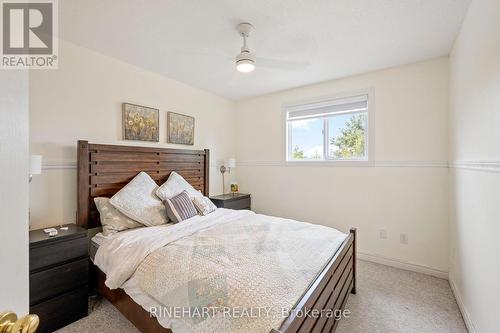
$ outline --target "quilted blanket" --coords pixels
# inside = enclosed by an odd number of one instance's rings
[[[156,316],[170,316],[173,332],[208,332],[232,333],[245,332],[265,333],[278,328],[288,313],[345,239],[346,235],[332,228],[246,212],[235,214],[233,218],[224,219],[185,237],[181,237],[149,253],[139,265],[135,273],[141,289],[163,305],[162,311]]]

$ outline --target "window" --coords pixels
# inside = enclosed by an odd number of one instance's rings
[[[368,161],[368,94],[343,98],[308,104],[291,106],[286,108],[287,150],[287,161]]]

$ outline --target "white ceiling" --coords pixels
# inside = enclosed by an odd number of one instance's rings
[[[219,0],[65,0],[59,2],[60,32],[61,38],[188,84],[231,99],[239,99],[427,59],[448,54],[457,35],[470,0]],[[299,62],[303,64],[294,69],[271,69],[257,66],[256,70],[248,75],[235,71],[234,58],[239,51],[242,42],[234,27],[242,21],[250,22],[257,28],[249,40],[249,46],[258,56]]]

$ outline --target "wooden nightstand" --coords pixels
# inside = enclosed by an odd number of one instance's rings
[[[30,275],[29,279],[30,291],[30,313],[40,316],[40,325],[37,331],[39,333],[51,332],[69,324],[88,315],[88,238],[86,230],[74,224],[66,225],[69,229],[65,231],[57,227],[58,235],[54,237],[50,237],[41,230],[34,230],[29,232],[29,259]]]
[[[251,208],[251,194],[236,193],[238,194],[226,194],[210,197],[211,201],[219,208],[225,208],[239,210],[245,209],[250,210]]]

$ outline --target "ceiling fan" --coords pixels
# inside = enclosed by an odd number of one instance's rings
[[[253,71],[255,68],[255,58],[248,47],[247,43],[247,39],[250,35],[254,28],[250,23],[241,23],[237,26],[237,30],[243,39],[243,46],[241,47],[241,51],[236,57],[236,69],[241,72],[247,73]]]
[[[255,55],[248,46],[247,40],[255,29],[253,25],[247,22],[244,22],[237,25],[236,29],[238,33],[243,39],[243,45],[240,51],[236,57],[226,54],[215,53],[211,51],[203,51],[199,50],[195,51],[189,51],[178,49],[172,49],[169,51],[177,54],[181,54],[189,56],[201,57],[214,57],[232,62],[236,65],[236,71],[243,73],[248,73],[253,71],[257,66],[267,68],[274,70],[299,71],[308,67],[310,63],[298,61],[291,61],[280,59],[257,57]]]
[[[251,72],[255,69],[256,65],[277,69],[282,69],[295,70],[304,68],[308,66],[308,63],[300,62],[287,61],[265,58],[257,58],[250,50],[247,44],[247,40],[255,29],[253,25],[247,22],[244,22],[237,25],[236,29],[243,39],[243,45],[240,52],[235,58],[236,69],[240,72],[246,73]]]
[[[178,54],[180,53],[188,56],[203,57],[214,57],[234,63],[238,72],[247,73],[252,72],[257,66],[267,68],[274,70],[278,70],[295,71],[302,70],[308,67],[310,63],[297,61],[291,61],[280,59],[257,57],[255,55],[250,49],[247,43],[247,40],[255,29],[253,25],[247,22],[244,22],[237,25],[236,29],[238,33],[243,39],[243,45],[236,57],[225,54],[215,53],[209,50],[205,51],[200,50],[192,51],[177,49],[172,49],[169,51]]]

